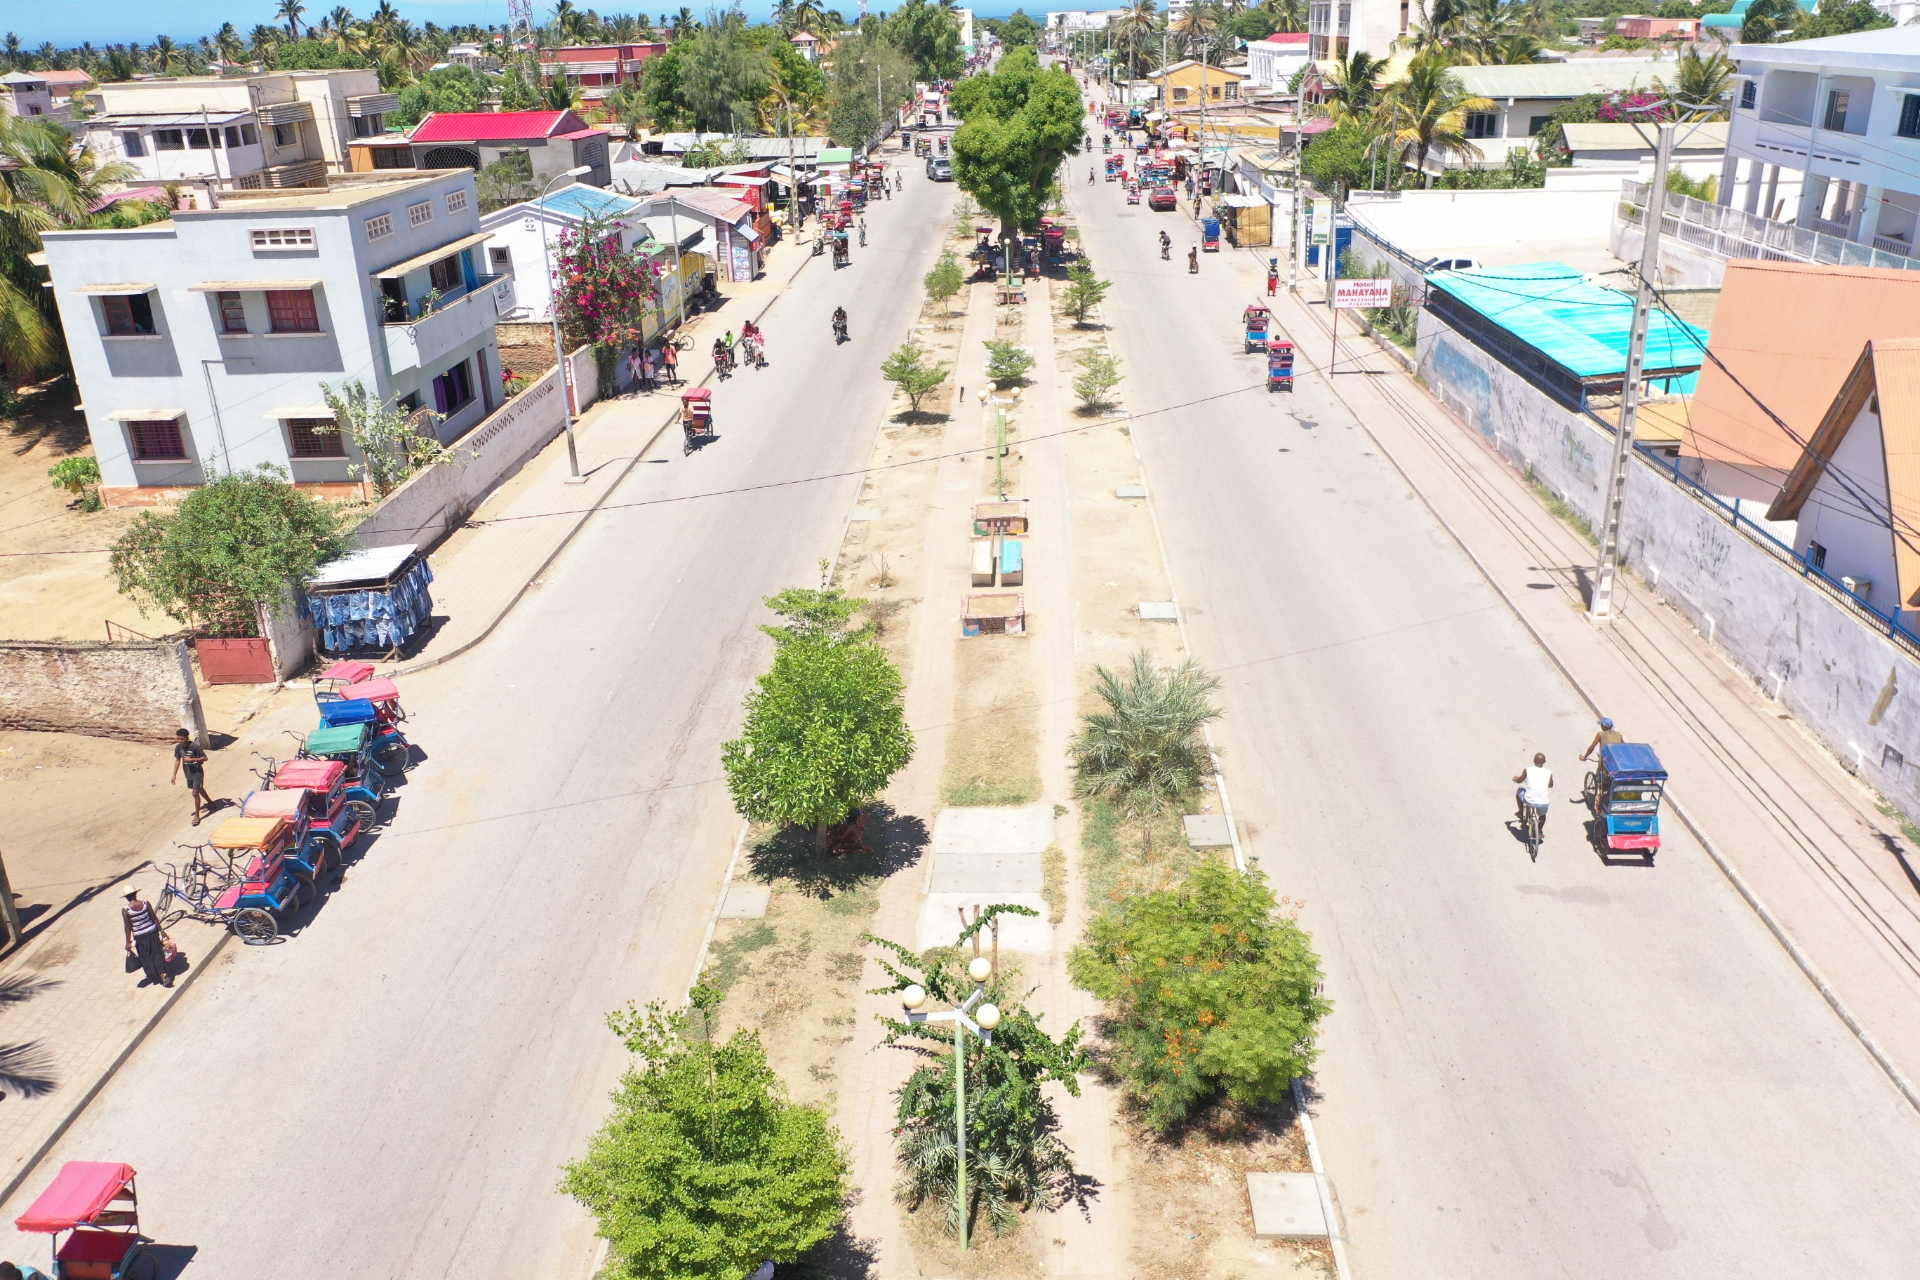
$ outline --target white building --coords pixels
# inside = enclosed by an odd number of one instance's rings
[[[0,77],[0,112],[23,118],[46,117],[64,117],[71,114],[70,105],[64,102],[55,103],[48,81],[42,76],[19,71],[14,71]]]
[[[1111,21],[1118,17],[1123,11],[1113,10],[1109,11],[1051,11],[1046,14],[1046,29],[1053,34],[1105,30]]]
[[[672,246],[656,239],[642,199],[576,183],[556,190],[543,201],[518,203],[482,216],[479,224],[491,237],[486,248],[488,273],[513,281],[515,305],[501,317],[511,321],[551,322],[553,301],[552,265],[560,251],[561,233],[577,229],[590,217],[610,218],[625,224],[620,233],[624,249],[657,262],[661,268],[657,304],[643,325],[643,336],[650,341],[664,328],[682,323],[681,300],[671,269],[676,259]],[[689,224],[686,239],[692,240],[707,228]]]
[[[482,45],[475,43],[459,43],[450,46],[447,52],[448,62],[453,65],[465,66],[479,72],[491,73],[500,71],[500,60]]]
[[[1249,42],[1246,47],[1248,77],[1253,86],[1268,90],[1284,90],[1296,72],[1307,64],[1310,38],[1306,33],[1277,33],[1265,39]]]
[[[960,38],[963,52],[970,57],[976,50],[974,27],[974,15],[972,9],[957,9],[953,11],[960,25]]]
[[[1465,156],[1437,147],[1430,152],[1426,168],[1434,173],[1449,167],[1489,167],[1504,163],[1511,149],[1533,150],[1535,136],[1546,127],[1555,109],[1573,99],[1587,95],[1650,89],[1654,77],[1674,78],[1675,62],[1640,59],[1585,59],[1560,63],[1455,66],[1451,71],[1469,95],[1489,100],[1491,108],[1466,114],[1464,133],[1475,145],[1475,153]]]
[[[180,212],[169,220],[132,229],[43,232],[47,263],[109,503],[159,503],[214,473],[272,463],[296,481],[337,495],[357,491],[354,448],[336,429],[321,388],[353,381],[408,410],[432,410],[439,439],[451,443],[501,403],[496,313],[512,301],[512,281],[498,281],[485,269],[473,174],[464,169],[404,180],[292,192],[228,195],[220,208]]]
[[[86,94],[98,114],[83,122],[85,143],[101,163],[124,162],[138,170],[139,180],[249,189],[300,187],[321,184],[326,173],[346,170],[351,140],[384,133],[383,115],[397,108],[398,96],[380,91],[376,72],[369,70],[279,72],[252,76],[188,77],[101,84]]]
[[[1790,220],[1799,226],[1913,258],[1920,220],[1920,27],[1904,26],[1849,35],[1773,45],[1736,45],[1731,52],[1740,69],[1734,84],[1731,128],[1719,200],[1762,218]],[[1789,204],[1779,193],[1783,174],[1799,196]]]
[[[1350,52],[1363,51],[1379,58],[1390,57],[1397,41],[1408,34],[1418,13],[1410,0],[1311,0],[1308,16],[1310,58],[1316,62],[1345,58]]]

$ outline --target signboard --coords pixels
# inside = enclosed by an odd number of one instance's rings
[[[1317,246],[1325,246],[1332,242],[1334,216],[1332,199],[1313,199],[1310,204],[1310,244]]]
[[[1334,288],[1333,304],[1334,309],[1378,309],[1391,307],[1393,300],[1393,282],[1390,277],[1337,279],[1333,282]]]

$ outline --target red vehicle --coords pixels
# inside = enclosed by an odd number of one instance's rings
[[[1163,186],[1152,189],[1148,196],[1147,201],[1150,208],[1156,211],[1174,211],[1177,205],[1177,197],[1174,188]]]
[[[155,1280],[159,1273],[159,1259],[146,1247],[139,1228],[134,1169],[122,1163],[69,1161],[16,1223],[18,1231],[53,1235],[53,1280]]]

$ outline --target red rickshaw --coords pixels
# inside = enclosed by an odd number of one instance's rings
[[[159,1272],[159,1260],[145,1245],[139,1230],[134,1169],[122,1163],[69,1161],[16,1223],[18,1231],[53,1235],[52,1280],[155,1280]]]

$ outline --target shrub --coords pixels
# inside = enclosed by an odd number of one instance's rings
[[[1097,692],[1108,710],[1083,716],[1081,731],[1068,746],[1076,772],[1076,793],[1109,801],[1128,817],[1142,822],[1143,844],[1151,838],[1151,819],[1167,812],[1212,772],[1211,755],[1202,737],[1202,728],[1222,714],[1207,698],[1220,684],[1190,659],[1177,668],[1162,669],[1144,647],[1134,654],[1130,676],[1117,675],[1103,667],[1096,667]]]
[[[1077,325],[1084,323],[1089,312],[1100,304],[1111,287],[1111,282],[1097,279],[1089,263],[1083,257],[1071,264],[1068,269],[1069,283],[1062,296],[1062,308],[1073,316]]]
[[[1010,385],[1023,384],[1035,361],[1035,357],[1010,341],[987,340],[984,345],[988,348],[987,374],[997,388],[1003,389]]]
[[[1080,372],[1074,377],[1072,385],[1085,410],[1091,413],[1105,409],[1110,402],[1109,395],[1123,379],[1117,358],[1103,351],[1095,349],[1084,352],[1079,361]]]
[[[910,338],[886,359],[881,367],[883,378],[894,383],[910,401],[910,412],[918,414],[921,401],[947,379],[948,371],[943,365],[927,362],[927,352]]]

